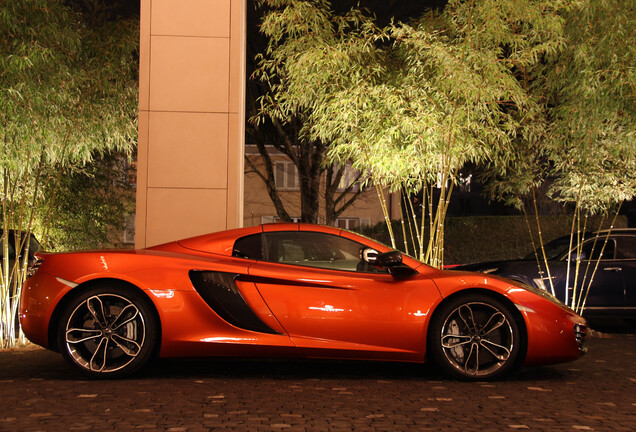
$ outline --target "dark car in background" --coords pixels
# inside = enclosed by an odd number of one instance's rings
[[[21,257],[26,251],[28,243],[28,267],[31,267],[36,260],[35,255],[41,248],[41,246],[34,234],[30,233],[27,244],[26,237],[26,233],[22,232],[20,234],[19,245],[16,246],[16,240],[17,238],[15,230],[8,230],[8,257],[10,261],[9,266],[10,270],[13,266],[16,259]],[[0,240],[0,262],[2,262],[4,255],[4,248]],[[4,239],[3,230],[0,230],[0,239]],[[16,249],[19,252],[16,254]]]
[[[10,299],[15,296],[14,276],[14,266],[19,259],[28,252],[27,275],[34,270],[34,266],[37,260],[35,255],[42,247],[34,235],[30,233],[28,239],[26,233],[22,232],[17,232],[12,229],[7,231],[8,245],[8,256],[9,262],[8,269],[10,274],[6,293]],[[0,265],[4,265],[4,230],[0,230]],[[16,316],[15,336],[17,337],[19,333],[18,316]],[[18,264],[23,265],[22,260]]]
[[[594,270],[606,237],[607,241],[593,279],[585,304],[583,316],[587,318],[627,318],[636,322],[636,228],[623,228],[607,231],[585,234],[580,256],[580,279],[587,272],[587,281]],[[551,292],[549,277],[551,277],[556,297],[562,301],[572,298],[573,292],[572,288],[577,254],[573,251],[569,253],[570,235],[550,241],[544,247],[549,269],[549,276],[540,250],[536,251],[540,260],[538,262],[534,251],[520,260],[496,261],[454,266],[452,270],[476,271],[506,277]],[[570,258],[570,267],[569,292],[565,291],[568,263]]]

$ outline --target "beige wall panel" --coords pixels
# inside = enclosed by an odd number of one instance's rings
[[[139,83],[139,109],[143,111],[149,109],[149,85],[150,55],[150,9],[151,11],[150,1],[141,1],[140,8],[140,55],[139,74],[140,78]]]
[[[226,191],[210,189],[176,189],[148,188],[147,221],[147,247],[201,234],[223,230],[226,225],[226,216],[223,206],[226,200]]]
[[[243,90],[245,83],[245,74],[243,70],[245,68],[246,46],[245,25],[246,9],[246,2],[243,0],[232,0],[230,52],[229,65],[230,69],[229,82],[229,111],[235,113],[243,112],[244,102]]]
[[[230,0],[152,0],[152,35],[170,35],[216,37],[230,37],[230,22],[227,18],[230,14]]]
[[[217,112],[228,112],[229,80],[229,39],[181,37],[151,36],[150,109],[154,111]]]
[[[135,248],[145,247],[146,235],[146,212],[147,196],[148,148],[149,114],[145,111],[140,111],[138,119],[138,140],[137,163],[136,203],[135,226]]]
[[[148,155],[148,187],[202,188],[226,188],[228,175],[228,114],[201,113],[150,112],[149,138],[152,145]]]
[[[244,115],[234,114],[229,114],[229,143],[241,143],[237,145],[230,146],[228,153],[227,185],[228,193],[227,211],[228,219],[228,229],[237,228],[239,227],[243,217],[243,199],[244,171],[243,167],[244,161],[244,147],[243,143],[244,131]]]
[[[143,248],[189,236],[236,227],[242,225],[244,129],[245,33],[246,4],[244,0],[141,0],[139,136],[136,233],[136,247]]]

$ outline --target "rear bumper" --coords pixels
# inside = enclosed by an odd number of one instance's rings
[[[49,348],[49,326],[50,318],[55,308],[61,298],[72,288],[64,283],[59,279],[48,274],[39,271],[26,280],[23,286],[22,291],[20,307],[20,321],[22,329],[26,337],[32,342],[45,348]]]

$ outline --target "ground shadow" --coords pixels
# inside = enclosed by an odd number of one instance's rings
[[[185,378],[212,379],[271,379],[276,380],[335,379],[353,379],[424,381],[456,381],[448,377],[433,364],[425,364],[371,361],[296,359],[228,358],[189,358],[185,359],[158,359],[128,379],[136,380]],[[42,349],[16,351],[0,351],[0,381],[25,379],[36,380],[42,379],[55,380],[85,380],[85,376],[71,368],[58,353]],[[507,375],[504,380],[511,381],[561,380],[573,374],[566,365],[520,368]]]

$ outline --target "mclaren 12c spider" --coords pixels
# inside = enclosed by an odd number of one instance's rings
[[[297,223],[263,225],[204,235],[135,251],[93,251],[39,255],[39,267],[23,286],[20,315],[23,331],[32,342],[59,352],[73,367],[92,377],[122,377],[138,370],[154,357],[254,356],[359,359],[414,362],[435,361],[446,374],[463,379],[489,379],[502,376],[516,366],[558,363],[578,359],[585,350],[586,321],[545,292],[504,278],[476,273],[438,270],[353,232],[330,227]]]

